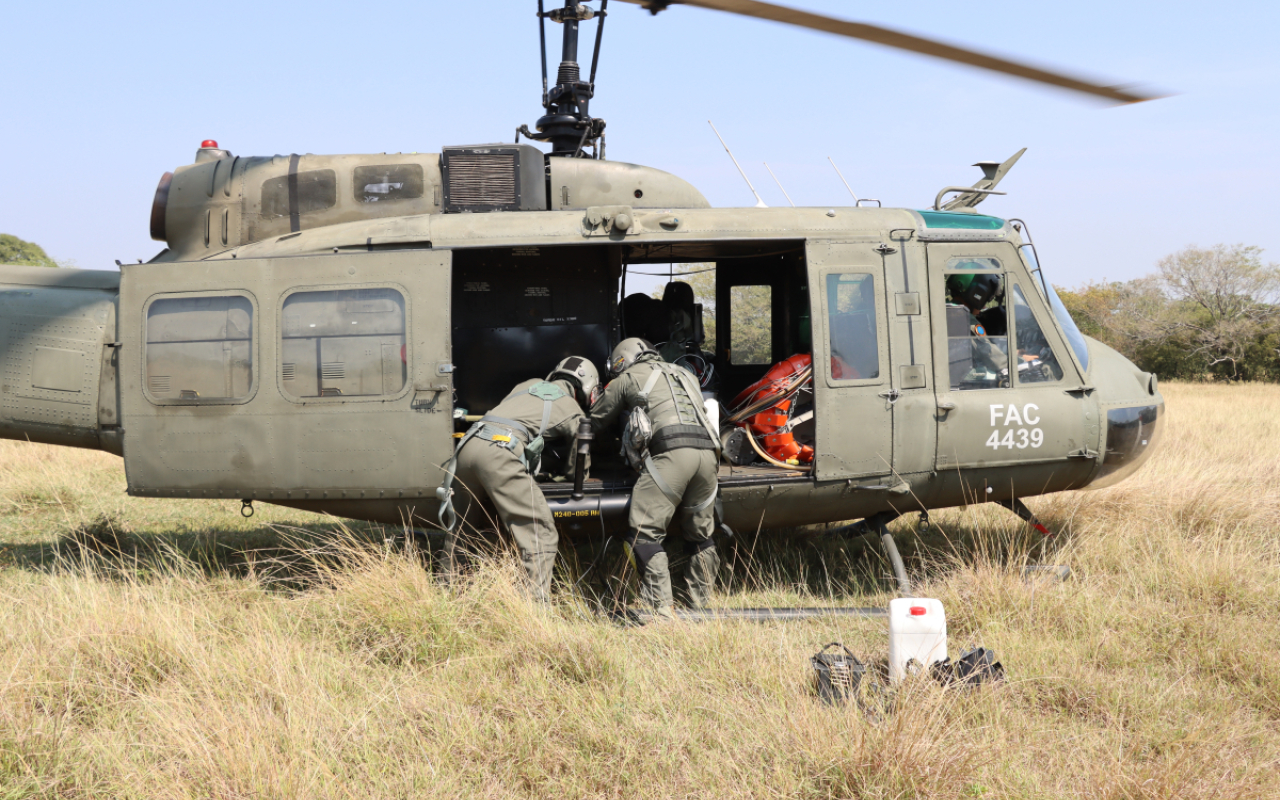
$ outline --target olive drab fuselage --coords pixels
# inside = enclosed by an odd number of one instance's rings
[[[720,466],[724,521],[733,528],[790,526],[1036,495],[1118,480],[1135,470],[1155,442],[1163,401],[1154,380],[1115,352],[1062,326],[1018,224],[984,215],[874,208],[711,208],[691,185],[655,169],[608,162],[551,158],[547,185],[505,209],[459,211],[437,156],[310,156],[253,160],[203,150],[199,161],[173,176],[160,220],[170,246],[158,258],[110,273],[0,266],[1,437],[103,449],[123,456],[131,496],[252,500],[354,518],[431,525],[436,518],[436,490],[465,415],[482,415],[519,381],[543,376],[567,355],[584,355],[600,367],[623,333],[618,304],[628,269],[644,263],[703,262],[717,266],[714,320],[721,335],[714,358],[723,403],[789,355],[813,353],[813,470]],[[1002,375],[966,355],[964,336],[949,328],[948,275],[976,264],[1001,278],[1008,331],[983,346],[1003,348],[1009,367]],[[543,488],[565,533],[599,533],[605,508],[623,504],[636,478],[599,444],[585,503],[569,503],[570,485],[548,482]],[[730,333],[742,286],[767,295],[768,354],[735,358]]]

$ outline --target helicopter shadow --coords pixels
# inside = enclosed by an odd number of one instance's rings
[[[725,551],[726,570],[722,572],[722,591],[729,594],[760,593],[783,588],[817,600],[836,602],[898,591],[890,560],[877,535],[864,535],[846,538],[839,533],[842,524],[741,533]],[[1056,519],[1049,518],[1049,536],[1016,519],[994,525],[980,521],[949,522],[944,526],[916,517],[904,517],[888,526],[912,580],[944,578],[950,574],[983,566],[1021,571],[1029,566],[1053,563],[1056,556],[1071,545],[1076,536],[1069,526],[1055,527]]]
[[[168,576],[216,578],[256,578],[268,589],[294,590],[313,585],[325,571],[341,566],[354,548],[400,546],[414,543],[414,537],[402,529],[347,519],[321,518],[303,525],[267,523],[251,528],[224,526],[192,527],[160,532],[135,532],[115,517],[103,514],[62,531],[52,542],[10,545],[5,553],[8,566],[45,574],[66,571],[92,572],[96,577],[125,582]]]

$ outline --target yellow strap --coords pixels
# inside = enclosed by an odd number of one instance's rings
[[[491,440],[497,442],[511,442],[511,436],[507,435],[494,435]]]

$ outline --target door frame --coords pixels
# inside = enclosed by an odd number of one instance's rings
[[[864,242],[811,241],[806,244],[813,348],[816,433],[814,471],[819,481],[889,475],[893,470],[893,393],[896,383],[891,369],[886,274],[883,254],[875,250],[877,240]],[[832,376],[827,276],[846,273],[869,274],[874,278],[875,327],[877,340],[878,375],[873,378],[837,379]]]

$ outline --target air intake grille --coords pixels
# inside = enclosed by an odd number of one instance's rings
[[[170,393],[170,376],[153,375],[149,377],[149,388],[152,394],[157,395],[162,395]]]
[[[442,148],[441,163],[443,194],[443,213],[478,213],[547,210],[545,155],[537,148],[524,144],[493,144]]]
[[[344,362],[326,362],[322,364],[322,378],[325,380],[343,380],[345,377],[345,366]]]
[[[284,363],[282,366],[282,379],[285,381],[291,381],[295,380],[296,374],[296,364],[292,363]]]
[[[514,206],[517,202],[516,156],[512,154],[454,154],[449,158],[448,183],[450,205],[463,207],[486,206]]]

